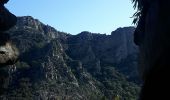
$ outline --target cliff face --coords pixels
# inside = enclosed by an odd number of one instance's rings
[[[133,78],[133,76],[137,76],[137,72],[133,72],[137,70],[136,68],[137,64],[136,62],[138,50],[136,46],[133,42],[133,34],[134,28],[132,27],[127,27],[125,28],[120,28],[115,31],[113,31],[111,35],[99,34],[92,33],[84,31],[79,34],[75,36],[70,36],[67,41],[68,49],[66,49],[66,52],[68,56],[74,59],[79,60],[84,64],[88,70],[94,73],[98,70],[104,67],[108,66],[112,66],[117,67],[118,70],[125,74],[129,76],[130,74]],[[94,65],[92,64],[97,63]],[[91,64],[93,65],[88,65]]]
[[[6,91],[0,98],[15,99],[27,99],[42,100],[53,99],[86,100],[98,100],[106,98],[109,99],[115,98],[118,96],[122,99],[136,99],[139,91],[139,86],[135,83],[139,82],[135,80],[137,80],[136,56],[138,51],[136,46],[133,43],[133,34],[134,28],[132,27],[120,28],[115,31],[113,31],[111,35],[100,34],[92,33],[85,31],[77,35],[72,35],[62,32],[60,32],[49,26],[43,24],[37,20],[29,16],[24,17],[19,17],[18,21],[16,26],[8,32],[11,36],[14,43],[18,46],[20,53],[20,60],[16,65],[9,70],[10,73],[8,78],[4,87]],[[4,68],[4,72],[6,71]]]

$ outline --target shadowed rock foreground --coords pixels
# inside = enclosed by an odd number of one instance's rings
[[[15,25],[17,20],[16,16],[9,12],[4,6],[4,4],[8,2],[10,0],[1,0],[0,3],[0,67],[8,65],[11,65],[15,63],[16,62],[19,55],[17,48],[13,45],[11,39],[10,41],[10,37],[9,34],[8,34],[4,32],[8,30]]]
[[[5,88],[7,87],[9,82],[8,83],[9,79],[9,73],[7,72],[11,72],[7,69],[9,69],[8,65],[12,65],[15,64],[18,58],[19,54],[18,50],[12,42],[10,38],[10,36],[6,31],[13,27],[16,23],[17,19],[17,17],[11,13],[5,8],[4,4],[5,4],[10,0],[1,0],[0,3],[0,96],[5,93],[6,93],[6,92]],[[0,99],[4,99],[2,98],[0,97]]]
[[[135,20],[138,19],[137,27],[134,34],[135,38],[134,39],[135,43],[139,46],[140,53],[139,58],[139,71],[143,79],[143,84],[142,89],[140,95],[140,100],[165,100],[170,97],[169,96],[168,92],[166,92],[169,88],[169,70],[170,62],[169,64],[170,50],[170,43],[169,39],[170,35],[170,16],[169,18],[170,12],[169,13],[170,5],[170,1],[168,0],[133,0],[134,4],[134,7],[138,8],[137,9],[137,13],[135,13]]]

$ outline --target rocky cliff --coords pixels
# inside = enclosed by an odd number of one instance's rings
[[[36,19],[29,16],[23,17],[18,17],[18,21],[16,26],[8,32],[12,36],[12,41],[18,46],[20,53],[20,59],[18,63],[8,69],[1,69],[0,71],[4,73],[6,72],[8,76],[5,83],[4,88],[5,92],[0,96],[0,98],[14,100],[22,99],[35,100],[98,100],[119,98],[122,100],[129,100],[136,99],[138,95],[139,91],[139,84],[136,65],[137,59],[137,48],[133,43],[133,34],[134,28],[130,27],[120,28],[112,32],[111,35],[100,34],[84,31],[76,35],[73,35],[66,33],[58,31],[52,27],[45,25]]]

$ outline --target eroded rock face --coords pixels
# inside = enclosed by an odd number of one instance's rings
[[[17,48],[13,45],[12,46],[11,42],[8,42],[4,45],[0,46],[0,65],[3,65],[1,66],[6,65],[11,65],[15,63],[17,61],[19,53]]]

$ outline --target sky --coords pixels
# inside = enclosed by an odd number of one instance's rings
[[[17,16],[31,16],[37,19],[38,19],[45,24],[47,24],[55,28],[59,31],[67,32],[68,33],[73,34],[77,34],[83,31],[87,31],[95,33],[108,34],[120,27],[133,26],[132,22],[133,18],[130,18],[133,14],[135,12],[133,8],[133,3],[132,5],[131,0],[10,0],[5,6],[14,14]]]

